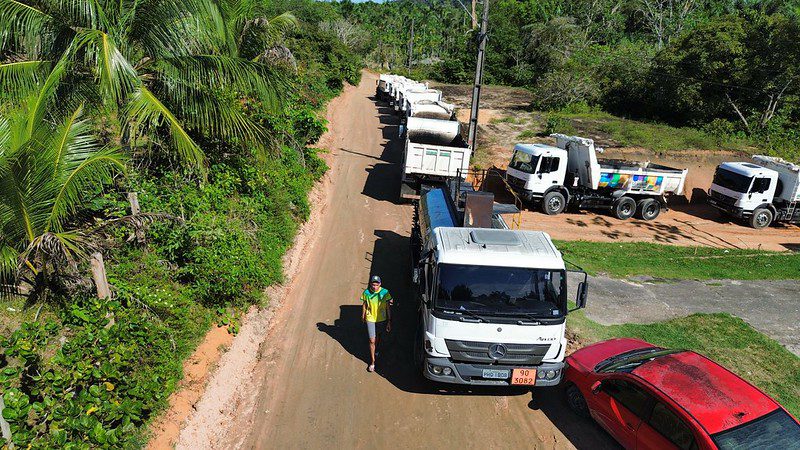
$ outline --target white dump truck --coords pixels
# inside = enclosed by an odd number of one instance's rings
[[[642,163],[618,160],[605,160],[596,158],[603,149],[595,147],[593,140],[579,137],[554,134],[556,145],[534,144],[516,144],[506,174],[506,179],[511,188],[527,201],[539,205],[544,213],[550,215],[559,214],[569,206],[579,209],[607,209],[618,219],[627,219],[636,215],[639,219],[654,220],[667,206],[667,196],[682,194],[688,169],[678,169],[647,162]]]
[[[454,120],[455,105],[440,101],[421,100],[413,103],[407,104],[405,112],[406,118],[410,117],[427,118],[445,120]]]
[[[500,216],[494,210],[493,196],[484,192],[466,192],[463,210],[459,208],[447,186],[425,191],[416,207],[412,238],[412,279],[418,291],[420,317],[413,348],[416,367],[424,377],[438,382],[460,384],[508,386],[555,386],[561,380],[567,343],[565,335],[568,290],[566,266],[561,254],[545,232],[509,230]],[[583,281],[578,284],[576,308],[585,307],[587,292],[587,278],[585,272],[578,270]]]
[[[401,199],[417,199],[422,188],[426,185],[436,184],[458,177],[463,178],[469,169],[471,151],[464,141],[461,135],[461,126],[459,122],[455,121],[409,117],[405,126],[401,126],[401,137],[405,137],[402,174],[400,195]]]
[[[395,108],[402,116],[407,115],[406,112],[412,104],[423,101],[439,102],[442,98],[442,92],[435,89],[426,88],[424,89],[411,89],[401,92],[401,100]]]
[[[427,83],[423,83],[412,80],[407,80],[402,82],[393,83],[393,96],[389,103],[394,106],[395,111],[399,111],[405,100],[406,95],[411,92],[416,92],[429,90]]]
[[[392,85],[396,82],[400,82],[406,80],[406,78],[402,76],[393,74],[380,74],[378,79],[376,83],[376,97],[380,100],[384,101],[388,101],[390,98],[392,90]]]
[[[751,227],[759,229],[766,227],[775,222],[792,223],[800,223],[800,169],[800,165],[792,163],[780,158],[760,155],[753,156],[754,163],[746,162],[726,162],[717,167],[712,184],[708,192],[708,202],[723,213],[738,218],[746,220]]]

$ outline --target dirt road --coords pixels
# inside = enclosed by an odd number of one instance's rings
[[[408,278],[408,238],[412,215],[411,206],[395,204],[399,180],[398,161],[401,149],[389,139],[397,133],[396,119],[373,102],[375,78],[366,72],[361,85],[335,106],[330,149],[335,153],[328,210],[320,227],[321,237],[309,254],[285,304],[275,320],[267,340],[270,349],[259,369],[265,379],[248,427],[234,431],[230,444],[253,448],[476,448],[616,448],[608,436],[591,422],[581,420],[567,410],[557,390],[457,389],[449,391],[422,381],[412,370],[411,347],[415,311]],[[399,304],[391,339],[378,360],[377,373],[368,373],[366,336],[357,299],[370,273],[380,274]]]

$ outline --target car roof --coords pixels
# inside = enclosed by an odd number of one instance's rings
[[[647,382],[661,391],[697,420],[710,435],[747,423],[779,408],[777,403],[754,386],[725,368],[703,356],[690,351],[686,351],[659,357],[636,368],[631,373]]]

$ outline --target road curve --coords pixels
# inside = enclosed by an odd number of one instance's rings
[[[263,369],[264,382],[258,395],[251,429],[237,431],[245,448],[586,448],[617,448],[607,435],[591,422],[580,419],[567,410],[558,390],[455,389],[429,384],[412,370],[411,344],[416,311],[409,281],[409,235],[413,208],[397,203],[402,149],[396,139],[397,121],[390,111],[374,102],[375,75],[365,72],[361,84],[336,105],[335,118],[330,124],[330,151],[334,154],[327,211],[319,227],[320,236],[301,269],[271,331]],[[380,275],[399,303],[391,336],[378,360],[377,373],[367,373],[367,334],[360,320],[359,294],[371,272]]]

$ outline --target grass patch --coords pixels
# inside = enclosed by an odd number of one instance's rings
[[[728,250],[705,247],[688,247],[646,243],[611,243],[580,241],[557,241],[556,245],[563,252],[566,259],[582,267],[591,274],[604,273],[610,276],[620,278],[639,275],[677,279],[701,279],[770,280],[800,279],[800,254],[787,252],[770,252],[755,250]]]
[[[612,338],[623,337],[639,338],[660,346],[693,350],[710,358],[752,383],[776,399],[795,416],[800,415],[800,359],[777,342],[757,331],[740,318],[725,313],[709,314],[694,314],[689,316],[651,324],[631,324],[603,326],[587,318],[583,310],[568,315],[568,326],[586,344]]]

